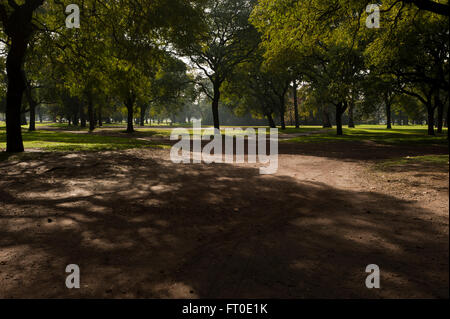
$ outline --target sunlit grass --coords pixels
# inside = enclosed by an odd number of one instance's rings
[[[424,126],[408,126],[390,129],[368,126],[361,126],[353,129],[344,128],[344,136],[336,136],[336,129],[329,129],[318,134],[314,134],[307,136],[298,137],[288,140],[288,142],[306,143],[315,142],[344,141],[357,141],[368,140],[380,143],[393,144],[448,144],[446,130],[445,130],[443,134],[438,134],[435,136],[427,136],[427,128]]]
[[[230,136],[233,135],[239,136],[249,134],[254,129],[255,134],[259,134],[258,129],[265,129],[265,134],[269,135],[270,131],[268,127],[260,126],[235,126],[237,127],[229,126],[222,126],[220,131],[222,135]],[[289,127],[285,130],[278,129],[278,134],[295,134],[300,133],[319,132],[325,130],[319,126],[307,126],[297,129],[294,127]],[[143,134],[155,136],[170,136],[175,128],[170,129],[152,128],[139,128],[135,130],[140,134]],[[192,127],[187,127],[183,128],[179,127],[176,129],[180,129],[192,135],[195,133]],[[201,132],[202,135],[207,131],[212,129],[212,127],[207,127],[203,126]],[[231,132],[231,128],[233,131]]]
[[[95,134],[89,134],[87,129],[60,123],[37,123],[38,132],[27,132],[27,126],[23,126],[24,146],[29,149],[41,149],[67,151],[96,150],[112,150],[148,147],[166,147],[155,142],[145,141],[138,138],[149,138],[154,137],[169,138],[176,127],[158,128],[136,126],[134,134],[125,134],[125,126],[106,126],[96,129]],[[324,129],[320,126],[303,126],[299,129],[290,126],[285,130],[279,130],[279,135],[306,134],[302,136],[291,138],[286,142],[307,143],[315,143],[337,141],[360,141],[367,140],[379,143],[396,144],[432,144],[443,145],[448,144],[446,131],[436,136],[427,136],[427,126],[396,126],[392,129],[386,129],[385,125],[361,125],[354,129],[344,128],[344,136],[336,136],[336,128]],[[220,133],[227,136],[226,128],[235,128],[233,135],[246,135],[245,128],[251,128],[257,132],[258,127],[266,129],[266,135],[271,132],[265,127],[255,126],[241,127],[223,126]],[[4,122],[0,122],[0,148],[5,149],[6,132]],[[192,136],[193,132],[192,127],[187,126],[184,130]],[[58,130],[44,130],[49,126]]]
[[[167,146],[153,142],[141,140],[129,137],[119,137],[90,134],[86,132],[74,133],[54,131],[44,131],[40,130],[35,132],[23,132],[24,147],[27,149],[39,149],[47,151],[68,151],[72,152],[81,151],[92,151],[115,150],[120,150],[136,148],[163,148]],[[6,149],[6,135],[3,130],[0,134],[0,149]]]
[[[379,163],[374,167],[378,170],[388,171],[394,167],[410,165],[419,164],[425,164],[448,169],[449,161],[449,155],[425,155],[427,156],[406,157],[395,159],[386,160]]]

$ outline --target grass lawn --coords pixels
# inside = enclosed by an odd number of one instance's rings
[[[444,168],[448,168],[449,162],[449,155],[425,155],[427,156],[405,157],[397,159],[383,161],[375,165],[376,170],[389,171],[394,167],[406,165],[424,164]]]
[[[380,126],[364,126],[359,126],[353,129],[344,128],[344,136],[336,136],[336,128],[324,130],[319,134],[313,134],[308,136],[296,137],[285,142],[309,143],[314,142],[345,141],[357,141],[370,140],[378,143],[395,144],[434,144],[441,145],[448,144],[447,135],[447,130],[446,128],[443,134],[438,134],[435,136],[427,136],[427,128],[424,126],[410,126],[396,127],[389,130]]]
[[[124,128],[113,128],[106,126],[95,131],[98,132],[105,132],[105,134],[89,134],[86,128],[70,127],[64,124],[54,123],[37,124],[38,132],[28,132],[26,125],[23,128],[24,147],[28,149],[40,149],[48,151],[68,151],[72,152],[83,151],[120,150],[135,148],[146,148],[150,147],[163,148],[167,146],[154,141],[143,140],[138,138],[159,137],[169,138],[172,132],[172,128],[153,128],[149,127],[141,128],[137,127],[135,133],[130,135],[124,133]],[[311,134],[290,139],[285,142],[308,143],[316,143],[334,141],[357,141],[370,140],[378,143],[397,144],[427,144],[444,145],[448,144],[446,131],[434,137],[428,136],[426,126],[397,126],[390,130],[385,129],[383,125],[363,125],[353,129],[344,128],[344,136],[337,136],[335,128],[331,129],[324,129],[319,126],[305,126],[299,129],[288,127],[285,131],[279,130],[279,134],[287,135],[312,132]],[[6,134],[4,122],[0,122],[0,149],[6,149]],[[243,130],[235,130],[234,134],[244,134]],[[45,130],[45,126],[54,128],[59,130]],[[226,134],[225,129],[230,127],[224,127],[221,134]],[[193,129],[185,128],[192,135]],[[255,129],[259,127],[249,127]]]
[[[47,151],[71,151],[69,152],[84,151],[121,150],[135,148],[164,148],[165,146],[154,142],[141,140],[135,138],[108,136],[92,134],[85,132],[76,133],[56,131],[48,131],[41,130],[34,132],[23,131],[24,148],[28,149],[41,149]],[[0,149],[6,149],[6,135],[4,129],[0,129]]]

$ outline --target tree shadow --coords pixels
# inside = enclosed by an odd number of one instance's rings
[[[334,188],[322,183],[302,182],[288,176],[261,176],[256,168],[221,164],[207,165],[176,165],[161,157],[153,155],[160,151],[138,151],[91,153],[71,156],[56,154],[46,163],[31,163],[26,167],[18,167],[20,174],[7,175],[1,168],[0,219],[0,297],[99,298],[315,298],[448,297],[448,216],[435,216],[410,202],[380,193],[351,191]],[[370,264],[378,264],[382,272],[382,290],[370,290],[365,287],[365,267]],[[77,263],[81,269],[82,290],[70,290],[65,287],[65,266]]]
[[[411,157],[423,155],[445,155],[449,154],[448,146],[434,145],[397,145],[381,144],[369,141],[335,141],[331,142],[309,143],[280,143],[279,150],[279,154],[312,156],[323,157],[348,161],[375,161],[399,158],[409,156]]]

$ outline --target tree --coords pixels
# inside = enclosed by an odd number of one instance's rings
[[[365,12],[368,1],[341,0],[311,1],[278,1],[274,3],[268,0],[261,0],[252,15],[252,20],[263,35],[267,60],[276,59],[283,50],[297,50],[301,59],[309,58],[316,59],[311,64],[314,76],[309,76],[309,81],[317,87],[321,86],[328,91],[327,96],[336,107],[337,134],[341,134],[340,117],[348,107],[350,119],[352,114],[352,97],[359,97],[358,80],[372,73],[393,77],[396,82],[395,87],[402,93],[414,96],[425,104],[428,114],[429,134],[434,134],[433,126],[435,109],[441,107],[440,115],[444,113],[440,91],[448,89],[448,18],[448,5],[432,1],[388,1],[383,4],[383,27],[379,30],[365,28]],[[389,93],[385,100],[388,109],[394,92],[383,91]]]
[[[24,65],[23,75],[26,85],[24,95],[28,104],[28,110],[22,110],[22,113],[29,112],[30,116],[29,127],[29,131],[36,131],[35,121],[36,123],[36,110],[43,104],[58,101],[59,97],[55,95],[58,93],[57,84],[63,78],[57,78],[52,70],[53,66],[50,58],[46,53],[46,48],[48,45],[46,39],[35,35],[29,44],[28,53]]]
[[[270,127],[275,128],[276,126],[273,116],[280,113],[279,100],[272,87],[272,83],[276,83],[276,80],[271,73],[264,69],[263,64],[263,60],[261,56],[255,56],[253,61],[242,64],[224,84],[224,102],[232,108],[239,114],[250,113],[257,117],[265,117]]]
[[[35,26],[32,21],[34,12],[44,3],[44,0],[25,0],[22,4],[18,4],[15,0],[6,1],[2,0],[0,4],[0,20],[2,23],[2,30],[8,38],[7,42],[9,46],[8,54],[6,62],[6,66],[8,83],[6,108],[7,146],[7,152],[24,152],[21,129],[21,110],[23,94],[26,87],[26,83],[23,74],[23,66],[29,41],[35,30]]]
[[[184,62],[168,54],[166,54],[162,60],[158,63],[156,74],[151,78],[149,88],[145,93],[146,101],[148,101],[142,105],[154,105],[154,110],[159,113],[165,112],[173,118],[182,112],[186,104],[187,103],[192,103],[196,96],[196,93],[193,80],[187,73],[187,67]],[[145,106],[141,107],[141,111]]]
[[[207,78],[211,83],[211,89],[201,81],[197,83],[202,87],[204,94],[210,98],[212,102],[212,110],[215,128],[220,128],[219,111],[219,106],[222,85],[225,81],[232,73],[235,67],[241,63],[249,60],[252,54],[257,48],[259,40],[259,36],[255,29],[248,21],[251,12],[253,8],[254,1],[226,0],[219,1],[213,0],[208,0],[204,12],[204,21],[207,28],[204,32],[198,34],[194,39],[190,45],[180,51],[181,54],[189,57],[191,61]]]
[[[166,0],[158,1],[144,0],[128,1],[122,0],[105,3],[99,0],[88,0],[81,3],[82,29],[66,29],[65,24],[65,9],[71,0],[56,1],[30,0],[17,1],[13,0],[1,0],[0,5],[1,37],[8,47],[6,66],[8,80],[7,105],[6,109],[7,119],[7,152],[23,152],[23,146],[20,123],[22,99],[26,86],[23,70],[28,45],[34,34],[46,35],[48,41],[47,53],[58,64],[68,63],[71,67],[64,78],[72,80],[69,84],[72,94],[83,97],[87,104],[91,131],[95,128],[94,98],[97,92],[105,93],[101,84],[105,81],[105,62],[111,62],[114,57],[124,59],[124,51],[135,54],[145,52],[151,47],[152,52],[165,50],[169,47],[176,45],[182,47],[201,27],[199,17],[204,0],[185,1],[179,0]]]
[[[401,94],[397,86],[398,84],[393,76],[386,74],[377,74],[377,70],[372,68],[370,74],[365,77],[361,84],[361,95],[362,97],[358,104],[359,104],[365,113],[376,112],[379,107],[384,107],[383,111],[385,115],[387,129],[392,129],[392,108],[396,97]]]
[[[360,27],[360,18],[347,21],[333,20],[334,12],[323,12],[322,8],[328,8],[323,2],[319,1],[308,2],[304,1],[296,2],[285,2],[273,4],[269,1],[261,1],[252,14],[252,21],[263,35],[263,45],[266,50],[265,56],[269,64],[278,61],[288,53],[299,61],[295,64],[299,74],[303,74],[306,81],[317,90],[326,93],[323,97],[325,104],[332,103],[336,110],[337,135],[342,135],[342,116],[352,104],[352,95],[356,94],[358,83],[363,75],[364,71],[363,49],[365,44],[363,39],[357,39],[355,35]],[[363,8],[355,8],[356,12],[362,12]]]
[[[443,114],[440,91],[448,91],[449,81],[449,65],[448,61],[449,47],[449,40],[448,36],[449,22],[447,18],[429,12],[411,8],[407,10],[398,6],[392,9],[387,19],[396,20],[396,27],[388,32],[380,33],[368,47],[366,51],[369,67],[381,74],[387,74],[395,79],[397,88],[400,92],[417,98],[424,106],[428,114],[428,135],[434,135],[435,113],[437,108],[441,107],[439,114]],[[440,116],[438,126],[442,127],[443,116]],[[403,12],[399,17],[399,11]]]

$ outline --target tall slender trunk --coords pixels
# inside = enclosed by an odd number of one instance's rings
[[[282,94],[283,95],[279,95],[279,99],[280,103],[279,107],[280,113],[280,120],[281,128],[282,130],[286,130],[285,113],[286,113],[285,102],[285,96],[288,87],[286,87],[286,88]]]
[[[93,116],[94,126],[96,126],[98,122],[98,115],[94,107],[93,109]]]
[[[434,116],[435,118],[435,108],[429,103],[428,107],[427,105],[428,118],[427,122],[428,126],[428,135],[433,136],[435,136],[435,132],[434,128],[435,122]]]
[[[439,90],[438,90],[435,95],[435,108],[436,106],[438,111],[437,124],[437,132],[441,134],[443,132],[444,112],[444,104],[440,98],[440,94]]]
[[[26,86],[25,91],[24,91],[30,110],[30,116],[29,131],[31,132],[37,130],[35,129],[36,109],[37,103],[34,99],[32,95],[31,88],[30,84],[27,79],[24,71],[22,71]],[[24,114],[21,115],[24,116]],[[23,123],[23,118],[22,121]]]
[[[133,133],[134,131],[133,121],[134,109],[134,99],[130,97],[125,101],[125,105],[127,109],[127,133]]]
[[[347,106],[347,102],[340,102],[336,104],[336,118],[337,134],[338,136],[342,136],[343,135],[342,118],[343,113],[346,111],[348,104]]]
[[[220,84],[218,83],[214,83],[214,94],[212,102],[212,109],[214,125],[214,128],[219,129],[220,129],[219,110],[219,103],[221,94],[220,89]]]
[[[337,135],[341,136],[343,135],[342,120],[342,115],[339,114],[337,110],[336,115],[336,121],[337,131]]]
[[[12,1],[15,5],[10,12],[6,11],[4,2],[2,2],[2,13],[0,17],[3,32],[10,38],[10,45],[6,62],[7,84],[8,82],[6,101],[6,152],[22,152],[24,151],[21,127],[21,110],[23,94],[26,87],[26,83],[23,74],[23,65],[29,40],[34,30],[32,22],[33,13],[37,8],[43,4],[44,0],[38,0],[34,1],[27,1],[19,5],[16,2]]]
[[[447,106],[446,114],[447,112],[446,118],[445,116],[443,126],[446,128],[448,128],[449,120],[449,109]]]
[[[281,111],[280,114],[280,122],[281,128],[282,130],[286,130],[285,116],[285,112],[283,111]]]
[[[43,122],[43,118],[42,109],[40,105],[38,107],[38,111],[37,111],[40,124],[41,123]]]
[[[293,94],[294,104],[295,122],[295,126],[296,128],[300,128],[300,122],[298,104],[298,99],[297,88],[298,90],[297,82],[298,81],[294,80],[293,85]]]
[[[388,100],[386,103],[386,111],[387,125],[387,129],[392,129],[392,117],[391,104]]]
[[[143,103],[143,105],[141,105],[140,110],[140,126],[144,127],[145,125],[145,119],[146,107]]]
[[[22,125],[27,125],[28,123],[27,124],[26,113],[23,111],[22,111],[20,116],[21,124]]]
[[[78,107],[73,113],[73,124],[76,126],[80,125],[79,124],[79,120]]]
[[[96,125],[94,110],[92,98],[91,96],[88,96],[88,108],[89,126],[89,131],[91,131],[91,132],[95,130],[95,123]]]
[[[36,118],[36,104],[33,100],[32,103],[30,105],[30,116],[29,131],[31,132],[36,130],[35,122]]]
[[[102,127],[103,125],[102,112],[102,108],[100,105],[98,108],[98,123],[99,127]]]
[[[20,34],[11,38],[11,45],[6,62],[7,77],[8,83],[6,103],[6,124],[7,146],[7,152],[24,152],[21,125],[21,110],[23,93],[26,87],[25,79],[23,78],[22,67],[28,42],[24,35]]]
[[[270,128],[276,128],[276,125],[273,118],[271,113],[266,113],[266,115],[268,122]]]
[[[330,119],[330,115],[328,111],[328,107],[324,107],[322,103],[323,124],[323,128],[332,128],[331,120]]]
[[[348,112],[349,120],[348,127],[351,128],[355,128],[354,117],[354,104],[352,99],[349,104]]]
[[[82,101],[79,105],[80,124],[81,127],[85,128],[87,126],[85,113],[84,108],[83,102]]]
[[[447,112],[446,123],[446,127],[448,128],[449,127],[450,115],[450,109],[448,106],[447,108]],[[450,129],[447,129],[447,134],[447,139],[449,139],[449,135]]]

